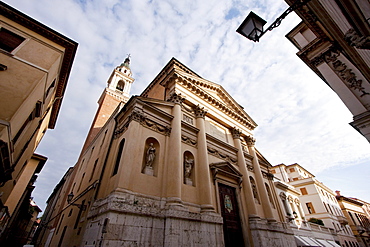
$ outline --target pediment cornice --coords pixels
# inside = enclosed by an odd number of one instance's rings
[[[197,79],[181,74],[176,74],[176,82],[196,95],[230,117],[240,122],[251,130],[258,126],[249,116],[226,92],[222,87],[218,85],[216,86],[203,79]],[[215,91],[219,95],[220,99],[214,96],[203,88],[207,88]]]
[[[178,84],[208,103],[214,106],[214,107],[233,119],[234,119],[251,130],[252,130],[258,126],[247,113],[243,109],[226,91],[222,86],[204,79],[173,57],[168,63],[142,93],[141,96],[146,97],[152,88],[159,85],[169,88],[174,84]]]

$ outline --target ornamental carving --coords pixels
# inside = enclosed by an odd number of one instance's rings
[[[353,46],[360,49],[370,49],[370,37],[361,36],[352,28],[346,32],[346,33],[344,37],[345,41],[351,46]]]
[[[234,127],[231,131],[233,138],[234,139],[239,139],[241,135],[242,131],[241,133],[241,130],[237,129]]]
[[[218,150],[215,149],[210,147],[207,147],[208,153],[216,157],[233,164],[236,165],[237,161],[237,159],[235,158],[233,158],[228,155],[218,151]]]
[[[295,197],[294,202],[296,205],[300,205],[300,202],[298,198],[296,198]]]
[[[185,99],[186,98],[184,98],[180,95],[182,94],[172,93],[167,101],[172,102],[176,104],[180,104],[181,105]]]
[[[253,172],[254,172],[254,169],[252,165],[247,165],[247,167],[248,171]]]
[[[256,139],[251,136],[246,136],[245,139],[248,146],[249,147],[253,147],[255,145]]]
[[[266,172],[262,171],[262,173],[263,177],[269,180],[273,180],[274,176],[273,174]]]
[[[346,81],[349,87],[359,91],[362,93],[360,97],[362,97],[365,95],[369,95],[369,93],[365,91],[365,89],[362,85],[362,80],[358,80],[356,77],[355,73],[352,72],[352,69],[347,68],[347,67],[344,63],[339,60],[336,61],[331,64],[336,74],[340,76],[342,80]]]
[[[288,199],[289,203],[293,203],[294,201],[292,196],[290,195],[289,194]]]
[[[196,118],[204,118],[207,112],[204,108],[205,107],[201,107],[198,105],[194,108],[194,112],[196,116]]]
[[[285,193],[281,192],[279,195],[282,200],[286,200],[287,197]]]
[[[182,142],[191,146],[196,147],[197,145],[197,141],[187,136],[183,135],[181,137]]]
[[[115,139],[119,137],[122,133],[126,131],[131,121],[135,121],[140,123],[142,126],[147,128],[164,135],[169,136],[171,132],[171,127],[167,126],[165,126],[154,121],[149,119],[143,112],[137,109],[134,109],[129,116],[127,122],[124,124],[117,127],[114,133],[114,137]]]
[[[162,134],[166,136],[169,136],[171,132],[171,127],[167,126],[164,126],[149,119],[145,118],[144,121],[142,121],[140,122],[142,126],[150,129],[154,131]]]
[[[365,91],[365,89],[363,86],[363,82],[361,79],[357,79],[356,75],[345,63],[338,59],[339,55],[340,57],[340,52],[336,49],[333,46],[331,49],[312,60],[310,63],[316,67],[321,64],[321,63],[326,62],[341,79],[346,83],[349,88],[360,91],[362,94],[359,96],[362,97],[366,95],[369,95],[370,93]]]

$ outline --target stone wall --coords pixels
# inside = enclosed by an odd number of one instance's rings
[[[141,195],[126,191],[115,192],[106,198],[95,202],[88,215],[88,220],[84,234],[83,243],[86,246],[99,246],[101,241],[101,246],[185,246],[224,246],[222,223],[222,217],[214,213],[210,213],[190,212],[186,206],[178,206],[174,208],[168,208],[163,199]]]

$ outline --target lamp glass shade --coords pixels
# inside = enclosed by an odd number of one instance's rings
[[[266,23],[267,22],[253,12],[251,11],[243,22],[239,27],[237,30],[237,32],[251,40],[256,41],[258,41],[261,36],[263,33],[263,27]]]

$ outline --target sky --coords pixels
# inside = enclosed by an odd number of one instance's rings
[[[254,132],[256,147],[272,165],[298,163],[315,175],[317,179],[333,190],[340,190],[343,196],[354,197],[370,202],[368,190],[370,182],[370,143],[348,124],[352,121],[352,115],[336,94],[296,56],[297,48],[284,36],[301,21],[294,12],[285,18],[279,27],[267,33],[256,43],[245,38],[235,31],[251,10],[267,21],[266,28],[289,6],[282,0],[114,0],[5,0],[6,3],[75,41],[79,45],[55,129],[47,131],[36,152],[49,158],[39,176],[32,196],[41,209],[45,209],[47,199],[68,168],[75,164],[98,106],[97,101],[104,89],[109,76],[113,69],[131,54],[131,68],[135,81],[131,89],[131,95],[139,95],[173,56],[205,79],[220,84],[239,103],[258,125]]]

